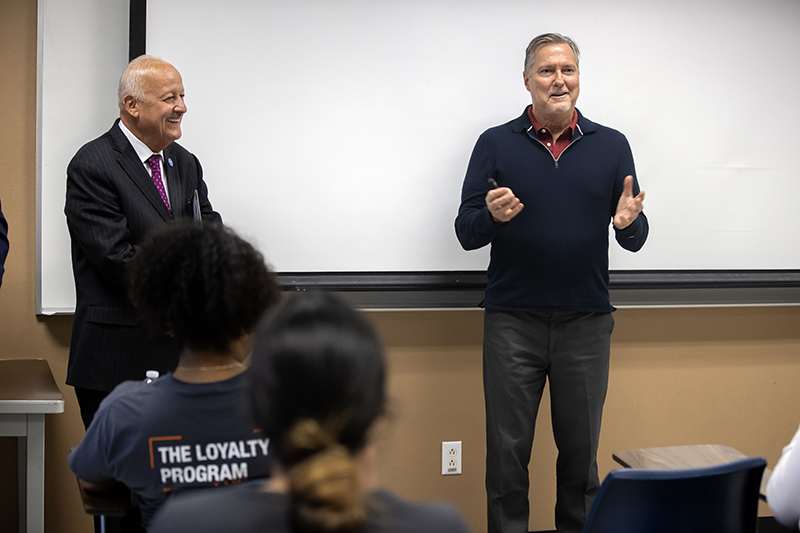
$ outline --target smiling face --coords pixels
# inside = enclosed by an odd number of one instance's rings
[[[568,44],[564,43],[545,45],[536,50],[530,71],[524,74],[524,81],[527,89],[531,94],[534,114],[537,119],[566,114],[571,118],[580,90],[579,73],[577,61],[574,52]],[[543,123],[549,121],[545,119]]]
[[[187,110],[184,100],[184,89],[181,76],[173,66],[165,62],[158,62],[141,74],[144,97],[139,101],[132,95],[124,95],[122,118],[128,128],[146,145],[154,152],[159,152],[181,137],[181,123],[183,115]]]

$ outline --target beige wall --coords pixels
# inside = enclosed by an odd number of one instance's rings
[[[611,377],[599,455],[601,476],[614,467],[611,457],[613,450],[637,447],[702,443],[726,444],[752,455],[764,455],[772,466],[800,422],[800,307],[760,308],[619,310],[613,339]],[[412,499],[445,499],[453,502],[465,513],[475,532],[486,531],[483,480],[484,432],[480,350],[482,325],[480,311],[373,312],[369,314],[386,341],[390,362],[391,420],[377,431],[381,454],[381,474],[385,485]],[[3,358],[46,357],[67,402],[64,414],[48,415],[46,427],[46,531],[56,533],[90,531],[90,519],[83,513],[75,481],[65,464],[68,452],[82,437],[82,427],[71,387],[64,386],[71,316],[37,317],[34,311],[35,271],[35,94],[36,0],[3,0],[0,6],[0,198],[10,226],[11,250],[0,298],[0,339]],[[549,404],[544,401],[531,466],[532,530],[553,528],[555,450],[549,428]],[[0,531],[12,531],[16,523],[14,441],[0,437]],[[443,440],[463,440],[464,475],[440,476],[440,447]]]
[[[610,455],[616,450],[643,447],[694,444],[725,444],[749,455],[764,455],[772,466],[800,423],[800,307],[780,308],[674,309],[620,310],[615,314],[617,325],[613,338],[610,381],[599,453],[601,477],[616,466]],[[482,465],[485,452],[480,358],[481,312],[376,313],[372,315],[388,344],[391,368],[391,388],[398,417],[385,433],[392,442],[383,442],[382,467],[386,483],[405,496],[422,499],[446,499],[457,503],[468,517],[475,531],[486,531]],[[543,400],[538,427],[531,467],[531,530],[552,529],[555,488],[555,449],[549,425],[549,402]],[[464,475],[445,477],[438,474],[440,441],[463,440]]]

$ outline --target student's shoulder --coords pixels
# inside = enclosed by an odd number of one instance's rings
[[[288,501],[286,496],[263,492],[259,481],[251,481],[227,487],[186,490],[170,497],[158,513],[148,530],[152,533],[175,533],[201,531],[209,533],[236,531],[240,533],[262,531],[267,523],[273,526],[275,531],[284,531],[280,528],[285,520],[285,511]]]
[[[108,396],[107,400],[114,402],[133,397],[146,397],[153,389],[153,387],[147,387],[151,384],[144,383],[143,381],[129,380],[130,381],[125,381],[117,385]]]
[[[162,384],[148,384],[141,381],[132,380],[123,382],[116,386],[112,392],[102,401],[98,412],[105,411],[109,411],[115,413],[119,416],[120,413],[137,413],[148,410],[152,403],[164,403],[159,399],[164,397],[166,393],[166,383]]]
[[[379,508],[385,509],[392,524],[391,531],[396,531],[400,533],[467,533],[469,530],[462,516],[451,504],[439,502],[427,503],[418,503],[406,501],[385,490],[374,492],[374,496]],[[383,531],[379,527],[376,531]],[[379,520],[377,526],[383,521]]]

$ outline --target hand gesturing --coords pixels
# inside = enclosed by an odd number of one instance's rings
[[[619,230],[626,228],[635,220],[643,209],[644,191],[641,191],[637,196],[633,197],[633,176],[630,175],[625,178],[623,192],[619,200],[616,212],[613,221],[614,227]]]

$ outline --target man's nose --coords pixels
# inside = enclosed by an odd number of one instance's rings
[[[184,97],[179,97],[179,98],[175,107],[175,111],[179,112],[180,113],[185,113],[187,112],[187,108]]]

